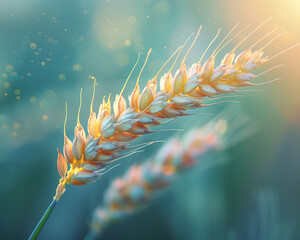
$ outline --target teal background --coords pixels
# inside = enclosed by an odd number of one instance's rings
[[[240,22],[240,29],[249,24],[256,26],[270,16],[274,17],[265,27],[247,41],[240,49],[245,49],[276,25],[280,26],[280,31],[286,30],[286,35],[266,48],[266,55],[271,56],[298,42],[300,34],[299,10],[300,4],[296,1],[253,1],[241,4],[238,0],[220,1],[157,1],[151,0],[113,1],[83,1],[1,0],[0,17],[0,222],[0,239],[26,239],[54,196],[59,177],[56,168],[57,148],[63,149],[63,125],[66,100],[68,104],[67,136],[73,139],[73,128],[76,124],[80,88],[83,88],[83,102],[81,114],[82,125],[87,122],[93,85],[92,75],[97,78],[96,95],[94,107],[96,111],[104,95],[119,93],[127,76],[135,62],[139,51],[144,52],[141,56],[143,60],[149,48],[154,48],[141,80],[142,87],[153,76],[171,53],[203,24],[203,29],[197,42],[186,61],[188,65],[197,61],[219,28],[223,29],[221,36],[225,36],[236,22]],[[101,239],[268,239],[299,239],[300,161],[300,147],[299,46],[267,64],[264,69],[283,63],[283,67],[265,75],[256,81],[261,82],[281,77],[281,81],[259,87],[264,92],[247,92],[239,105],[257,126],[257,131],[243,141],[229,148],[226,153],[228,163],[184,175],[173,188],[164,194],[147,209],[107,229]],[[101,202],[103,192],[110,182],[125,171],[133,162],[142,161],[158,149],[160,145],[155,144],[136,156],[121,160],[122,165],[109,173],[96,183],[80,187],[70,186],[52,214],[41,234],[39,239],[82,239],[87,231],[88,220],[94,207]],[[197,115],[171,121],[164,128],[181,128],[191,124],[200,125],[209,120],[208,116]],[[163,132],[140,138],[141,143],[150,139],[165,140],[174,132]],[[139,71],[135,71],[123,95],[129,95]],[[197,111],[202,112],[218,113],[226,104]],[[241,39],[237,39],[220,53],[218,61]]]

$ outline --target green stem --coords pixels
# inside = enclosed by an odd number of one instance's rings
[[[49,206],[40,220],[33,231],[28,240],[35,240],[38,236],[42,229],[52,212],[58,200],[54,199],[53,200]]]

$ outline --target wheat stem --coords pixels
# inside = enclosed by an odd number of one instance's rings
[[[53,210],[56,205],[57,201],[56,199],[52,199],[54,200],[52,201],[47,209],[36,226],[29,238],[29,240],[34,240],[36,239],[43,228],[48,219],[51,214]]]

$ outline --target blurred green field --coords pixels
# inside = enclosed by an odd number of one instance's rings
[[[67,135],[73,139],[73,129],[76,124],[80,88],[83,88],[83,103],[81,113],[81,122],[86,123],[88,119],[93,88],[92,75],[97,78],[96,95],[94,108],[97,109],[104,96],[118,94],[140,51],[143,60],[149,48],[154,50],[140,81],[142,86],[154,75],[171,53],[203,24],[203,30],[187,61],[187,65],[197,62],[218,29],[222,27],[221,38],[239,21],[241,29],[248,25],[256,26],[272,15],[272,20],[242,45],[243,50],[276,26],[280,26],[278,32],[286,30],[286,34],[265,49],[266,56],[272,56],[300,41],[300,4],[297,0],[279,1],[226,1],[134,0],[124,1],[118,0],[84,1],[0,0],[0,98],[0,239],[26,239],[51,201],[59,179],[56,167],[57,148],[63,149],[63,126],[66,100],[68,105]],[[109,228],[100,239],[242,239],[277,240],[300,239],[299,189],[300,185],[300,119],[299,76],[300,46],[264,65],[263,70],[281,64],[285,66],[269,72],[256,81],[261,82],[281,77],[280,81],[258,87],[264,92],[246,92],[238,105],[251,119],[257,127],[256,133],[225,151],[228,163],[184,176],[178,184],[142,212]],[[154,144],[138,154],[122,160],[121,165],[95,183],[84,186],[71,186],[60,201],[38,239],[82,239],[88,229],[88,219],[110,181],[119,176],[133,163],[145,159],[159,148],[159,144]],[[189,124],[199,125],[209,120],[210,116],[196,115],[170,121],[164,128],[188,128]],[[141,138],[139,143],[152,139],[165,140],[174,132],[162,132]],[[126,97],[133,88],[139,71],[135,71],[124,93]],[[217,113],[224,108],[226,104],[195,111],[206,113]],[[237,38],[221,52],[217,62],[241,40]]]

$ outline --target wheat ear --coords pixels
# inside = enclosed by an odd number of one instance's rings
[[[204,103],[209,99],[218,95],[238,92],[239,87],[262,85],[253,83],[256,74],[251,72],[270,60],[270,58],[262,56],[264,47],[254,51],[251,47],[243,51],[235,58],[235,50],[263,24],[255,29],[230,52],[226,54],[219,66],[215,65],[215,57],[230,40],[221,47],[221,45],[229,35],[224,38],[205,63],[200,65],[206,51],[202,56],[199,62],[194,64],[186,71],[185,59],[193,46],[200,32],[200,28],[192,45],[183,59],[179,68],[173,77],[171,71],[176,63],[171,68],[160,80],[160,90],[157,92],[157,78],[162,69],[153,79],[149,80],[145,88],[140,93],[139,80],[142,72],[151,51],[149,51],[146,60],[138,77],[136,85],[129,98],[130,107],[126,108],[126,101],[122,95],[124,87],[119,95],[117,95],[113,104],[114,114],[111,114],[111,107],[110,96],[101,104],[97,116],[93,109],[94,91],[88,123],[88,137],[80,123],[78,114],[78,122],[75,128],[75,137],[72,143],[65,134],[64,156],[59,153],[58,160],[58,168],[61,178],[55,197],[56,201],[61,197],[67,184],[82,185],[95,181],[103,175],[105,166],[121,157],[131,140],[148,133],[152,132],[151,127],[161,124],[162,120],[175,118],[186,115],[187,109],[194,109],[212,105],[217,103]],[[181,52],[182,46],[171,57],[178,51]],[[67,167],[67,161],[70,167],[68,171]],[[219,31],[218,33],[212,42],[217,38]],[[175,62],[179,55],[178,53]]]
[[[101,234],[106,227],[140,210],[151,202],[157,194],[166,189],[170,188],[182,173],[195,168],[198,163],[214,151],[225,149],[227,144],[238,129],[239,134],[248,132],[248,122],[235,124],[229,123],[238,115],[231,111],[232,116],[224,118],[223,114],[210,121],[200,128],[191,129],[180,138],[174,137],[167,141],[155,156],[144,162],[130,167],[123,176],[115,179],[104,193],[102,205],[95,209],[89,225],[90,229],[86,239],[91,239]]]

